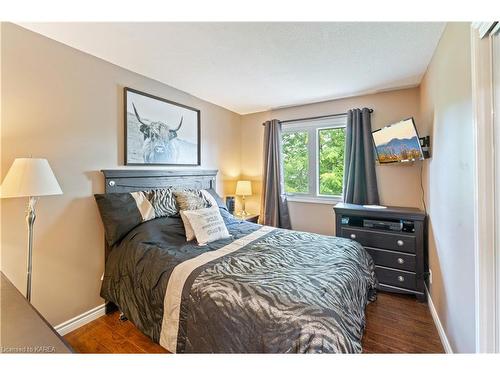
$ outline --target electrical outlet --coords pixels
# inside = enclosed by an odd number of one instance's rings
[[[429,269],[429,283],[432,284],[432,271],[433,270]]]

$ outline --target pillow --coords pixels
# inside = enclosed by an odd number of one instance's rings
[[[144,192],[147,198],[151,203],[154,209],[156,217],[161,217],[172,216],[177,215],[178,211],[176,200],[173,194],[173,190],[169,188],[165,189],[157,189],[149,190]]]
[[[206,201],[208,201],[210,205],[210,207],[218,207],[218,203],[214,197],[206,190],[202,190],[200,191]]]
[[[213,206],[217,206],[217,203],[213,197],[205,190],[194,190],[186,189],[188,190],[177,191],[173,191],[179,210],[195,210],[209,207]]]
[[[181,210],[179,213],[180,213],[181,218],[184,225],[184,227],[186,238],[187,241],[191,241],[196,238],[192,227],[188,219],[184,213],[185,212]]]
[[[204,208],[196,210],[181,211],[181,218],[183,214],[189,222],[199,245],[204,245],[210,242],[230,237],[230,235],[227,229],[217,206],[214,207]]]
[[[143,191],[128,193],[94,194],[104,226],[107,244],[111,246],[121,239],[132,229],[143,222],[159,217],[170,216],[176,215],[178,211],[171,189],[157,189],[149,191]]]
[[[182,191],[174,192],[178,205],[180,209],[179,213],[183,222],[187,241],[195,240],[195,235],[192,227],[189,221],[182,211],[189,210],[195,210],[203,208],[214,207],[218,207],[218,204],[214,197],[206,190],[188,190]]]
[[[228,209],[224,201],[223,200],[217,193],[214,189],[208,189],[203,191],[206,191],[213,199],[214,197],[215,202],[218,207],[227,211],[228,211]]]

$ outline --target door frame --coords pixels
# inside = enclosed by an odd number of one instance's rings
[[[495,235],[495,229],[500,225],[499,214],[495,208],[500,197],[496,196],[495,187],[495,182],[500,176],[495,176],[495,160],[498,156],[498,150],[495,154],[495,127],[494,102],[493,71],[493,31],[498,29],[498,22],[480,22],[471,24],[471,62],[475,160],[474,181],[474,213],[475,289],[475,339],[476,353],[491,353],[499,352],[499,331],[500,327],[498,305],[499,307],[498,288],[499,270],[497,264],[497,259],[500,255],[500,245]]]

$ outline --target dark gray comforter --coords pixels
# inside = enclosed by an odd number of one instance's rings
[[[367,303],[375,298],[376,281],[372,259],[360,245],[350,240],[301,232],[275,229],[230,254],[202,265],[191,272],[182,290],[176,348],[176,352],[299,353],[360,353],[365,320],[364,311]],[[233,238],[198,247],[195,242],[186,243],[182,221],[177,218],[160,218],[141,224],[130,232],[111,252],[107,261],[101,296],[115,303],[138,328],[156,342],[160,342],[165,296],[170,276],[176,266],[207,252],[215,251],[258,230],[261,226],[237,220],[222,208],[221,213]]]

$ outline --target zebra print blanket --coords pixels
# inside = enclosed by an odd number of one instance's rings
[[[376,281],[372,259],[360,245],[350,240],[301,232],[277,229],[237,221],[226,212],[221,212],[234,239],[218,241],[203,249],[198,246],[177,244],[171,253],[170,248],[174,236],[169,238],[170,245],[158,243],[154,231],[148,230],[148,235],[142,236],[140,230],[111,254],[116,259],[108,260],[101,296],[117,304],[125,314],[145,333],[172,352],[261,353],[359,353],[365,322],[364,312],[367,303],[375,298]],[[140,225],[154,226],[154,221]]]

